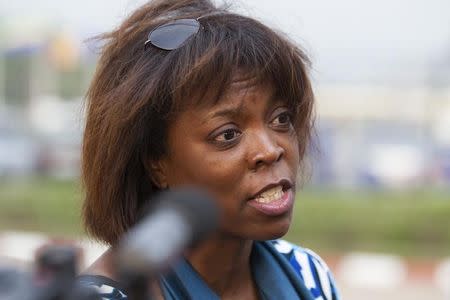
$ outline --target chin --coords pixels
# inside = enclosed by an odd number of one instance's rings
[[[284,220],[275,224],[268,224],[262,228],[260,229],[263,229],[253,234],[251,239],[256,240],[271,240],[278,239],[284,236],[288,232],[291,223],[289,217],[289,220]]]
[[[282,237],[287,234],[289,228],[286,228],[286,229],[269,232],[264,233],[257,236],[258,238],[253,239],[255,240],[273,240],[278,239]]]

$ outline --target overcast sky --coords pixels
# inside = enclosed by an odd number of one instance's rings
[[[437,67],[450,56],[450,0],[286,0],[244,0],[236,1],[228,0],[240,11],[263,20],[268,24],[284,31],[307,49],[315,65],[315,76],[320,80],[334,80],[338,78],[351,81],[380,80],[421,81],[432,66]],[[40,21],[70,29],[82,35],[89,35],[110,29],[119,23],[132,9],[147,1],[139,0],[0,0],[0,18],[4,18],[16,24],[21,23]]]

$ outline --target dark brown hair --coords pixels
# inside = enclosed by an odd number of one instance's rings
[[[253,19],[230,12],[224,8],[217,8],[208,0],[161,0],[150,2],[139,8],[115,30],[99,37],[104,43],[96,72],[87,94],[86,105],[87,115],[82,152],[82,177],[85,190],[85,200],[83,208],[84,223],[88,233],[99,240],[112,244],[135,222],[142,206],[158,189],[152,182],[148,162],[160,158],[166,151],[166,130],[170,119],[192,102],[218,101],[238,74],[243,74],[257,83],[269,82],[273,84],[278,95],[287,101],[294,114],[294,123],[299,139],[299,151],[302,158],[310,140],[313,121],[312,112],[314,99],[307,72],[308,60],[304,53],[285,37]],[[152,46],[144,50],[144,44],[150,31],[160,25],[176,19],[201,17],[201,29],[180,48],[170,51],[162,50]]]

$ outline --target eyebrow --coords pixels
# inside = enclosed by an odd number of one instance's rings
[[[210,120],[219,117],[225,117],[236,118],[242,111],[242,104],[239,104],[241,105],[230,107],[226,107],[228,108],[221,109],[209,115],[203,120],[200,122],[203,124],[207,123]]]

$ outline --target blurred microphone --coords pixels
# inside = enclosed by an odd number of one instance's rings
[[[184,188],[167,191],[151,201],[157,203],[146,217],[129,231],[119,244],[117,261],[120,277],[125,280],[129,290],[136,294],[135,296],[129,295],[131,299],[146,299],[144,295],[150,278],[154,278],[162,272],[178,257],[187,249],[191,248],[204,239],[218,227],[219,211],[214,200],[204,192],[193,188]]]
[[[30,287],[32,287],[32,281],[29,274],[24,273],[14,269],[6,268],[0,268],[0,299],[5,300],[31,300],[33,294]]]
[[[93,288],[79,285],[75,279],[76,267],[76,249],[64,246],[49,246],[40,252],[37,258],[34,272],[21,272],[14,269],[0,268],[0,300],[100,300],[101,298]]]

